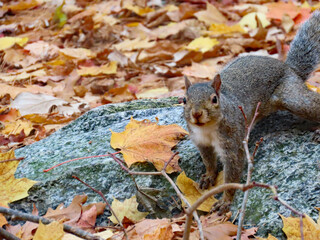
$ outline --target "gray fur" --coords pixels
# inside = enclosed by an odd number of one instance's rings
[[[304,82],[320,61],[320,12],[315,12],[309,20],[303,25],[292,43],[287,61],[283,62],[269,57],[259,56],[250,56],[240,57],[231,62],[220,72],[221,88],[216,91],[213,87],[216,84],[208,83],[199,83],[189,86],[187,90],[184,115],[187,122],[191,138],[199,150],[206,166],[207,172],[200,182],[200,187],[205,188],[212,183],[216,175],[216,154],[224,165],[224,183],[239,182],[245,161],[245,156],[242,142],[245,136],[245,129],[244,118],[238,106],[242,106],[249,123],[253,119],[255,110],[259,101],[261,104],[259,110],[259,120],[277,110],[287,110],[297,115],[320,123],[320,95],[307,89]],[[214,209],[220,213],[227,211],[234,195],[234,191],[229,190],[224,192],[223,199],[219,201]],[[217,95],[218,99],[217,104],[213,104],[212,97]],[[216,153],[212,153],[213,147]]]

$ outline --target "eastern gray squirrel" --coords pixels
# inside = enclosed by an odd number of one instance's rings
[[[248,122],[252,120],[258,103],[260,103],[258,120],[278,110],[287,110],[297,115],[310,120],[320,122],[320,94],[310,91],[304,83],[320,61],[320,12],[316,11],[302,26],[292,42],[285,62],[265,56],[246,56],[237,58],[225,66],[221,72],[217,74],[212,82],[191,84],[189,80],[185,77],[186,96],[183,100],[185,105],[184,114],[192,140],[199,150],[203,161],[206,167],[206,172],[200,181],[200,188],[207,188],[214,183],[217,176],[217,155],[224,166],[224,182],[228,183],[240,181],[245,162],[245,155],[242,142],[245,136],[245,130],[244,117],[238,106],[242,106]],[[226,190],[223,195],[222,199],[215,204],[213,209],[221,214],[228,211],[236,190]]]

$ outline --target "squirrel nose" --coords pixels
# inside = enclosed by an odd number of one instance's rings
[[[192,114],[194,118],[198,120],[202,115],[203,114],[201,110],[200,112],[193,112],[193,114]]]

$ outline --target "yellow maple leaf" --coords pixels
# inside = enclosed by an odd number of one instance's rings
[[[300,219],[296,217],[290,217],[286,218],[280,214],[281,217],[283,221],[283,225],[284,225],[282,230],[284,231],[286,235],[288,240],[296,240],[301,239],[300,228]],[[303,231],[304,239],[307,240],[320,240],[320,226],[319,222],[315,223],[313,219],[306,215],[306,216],[303,220]]]
[[[13,134],[19,134],[23,129],[26,136],[29,136],[30,132],[34,129],[33,128],[31,121],[18,119],[19,120],[17,120],[13,122],[4,123],[5,127],[1,132],[4,134],[8,134],[6,135]]]
[[[117,73],[117,62],[116,62],[113,61],[108,64],[103,65],[101,66],[83,67],[82,68],[77,70],[77,73],[82,76],[94,76],[104,74],[113,74]]]
[[[7,204],[21,199],[27,197],[28,195],[27,191],[37,182],[33,181],[26,178],[16,179],[14,175],[20,161],[9,161],[7,162],[1,162],[0,165],[0,205],[7,207]],[[12,150],[6,153],[0,153],[0,161],[11,159],[15,159],[14,151]]]
[[[253,12],[246,15],[240,20],[239,25],[242,27],[248,27],[251,29],[256,29],[258,26],[256,19],[256,17],[259,19],[263,27],[264,28],[271,24],[264,13],[254,12]]]
[[[98,236],[104,239],[108,239],[114,235],[112,231],[110,230],[105,230],[105,231],[93,234],[94,236]],[[78,237],[72,234],[65,234],[62,239],[63,240],[82,240],[83,238]]]
[[[245,30],[238,24],[234,24],[236,25],[229,26],[225,24],[212,24],[209,29],[211,31],[210,34],[222,35],[223,34],[241,33],[245,33]]]
[[[124,159],[129,167],[134,163],[139,162],[151,162],[155,166],[157,170],[162,170],[165,164],[173,154],[171,150],[178,142],[183,137],[188,134],[185,130],[176,124],[161,126],[156,123],[149,120],[138,121],[131,118],[131,120],[126,127],[124,132],[118,133],[111,131],[112,133],[110,144],[115,149],[120,149]],[[178,164],[179,156],[175,156],[165,170],[169,173],[181,170]]]
[[[262,238],[258,237],[258,240],[279,240],[270,234],[269,233],[267,238]]]
[[[28,38],[26,37],[22,38],[18,37],[3,37],[1,38],[0,39],[0,50],[4,50],[10,48],[15,44],[19,44],[17,45],[22,46],[24,45],[28,42]]]
[[[192,179],[188,178],[184,172],[182,172],[177,178],[176,183],[179,188],[182,192],[188,201],[191,205],[197,201],[204,193],[210,190],[210,189],[206,190],[202,190],[198,187],[198,183],[194,182]],[[211,210],[212,206],[217,200],[212,195],[211,197],[201,204],[197,209],[203,211],[208,212]],[[223,172],[220,172],[217,178],[216,183],[214,187],[222,183],[223,181]],[[185,203],[183,203],[183,206],[185,206]]]
[[[130,199],[126,199],[122,202],[114,198],[114,199],[111,206],[116,215],[118,219],[122,222],[123,218],[125,217],[136,223],[137,222],[142,219],[146,217],[149,213],[147,212],[142,212],[138,211],[137,206],[138,208],[138,203],[136,199],[136,196],[132,196]],[[113,223],[117,224],[118,222],[114,215],[112,214],[109,218]]]
[[[219,44],[219,41],[216,39],[214,39],[206,37],[199,37],[190,42],[190,43],[184,48],[191,51],[198,51],[204,53],[210,51],[214,46]]]
[[[49,223],[51,224],[44,225],[40,220],[39,226],[33,238],[33,240],[61,240],[64,235],[63,226],[63,224],[56,221]]]
[[[148,7],[144,8],[142,8],[138,6],[134,6],[130,4],[128,4],[123,7],[135,13],[140,16],[142,16],[150,12],[152,12],[155,10],[153,9]]]

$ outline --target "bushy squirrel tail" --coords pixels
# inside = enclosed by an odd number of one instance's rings
[[[287,56],[286,62],[295,72],[299,76],[305,81],[320,62],[320,11],[315,11],[312,15],[301,27],[291,44],[289,52]]]

